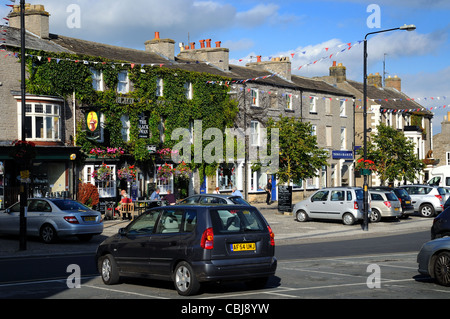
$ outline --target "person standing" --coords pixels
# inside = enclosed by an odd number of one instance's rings
[[[273,179],[269,178],[266,187],[265,185],[266,197],[266,201],[267,205],[270,205],[272,202],[271,197],[272,199],[272,193],[271,195],[272,189],[272,180]]]

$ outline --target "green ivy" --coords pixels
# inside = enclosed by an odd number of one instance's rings
[[[27,91],[32,94],[68,97],[75,93],[77,105],[97,107],[105,116],[105,129],[108,145],[99,145],[86,137],[84,119],[78,123],[76,141],[86,154],[94,147],[101,146],[121,147],[138,162],[152,161],[145,146],[153,145],[172,148],[177,142],[170,139],[173,129],[181,127],[188,128],[191,121],[202,120],[203,131],[212,126],[223,130],[227,127],[232,127],[238,112],[238,104],[228,96],[229,87],[224,85],[207,84],[207,81],[229,81],[229,78],[208,74],[168,68],[137,65],[133,68],[124,61],[110,61],[100,57],[86,56],[30,50],[26,60],[30,76],[27,82]],[[124,70],[128,71],[133,88],[129,94],[123,95],[116,92],[119,72]],[[150,137],[146,139],[138,139],[138,115],[145,111],[149,116]],[[93,90],[91,68],[102,71],[105,90],[101,92]],[[128,115],[131,127],[129,142],[123,142],[122,133],[121,115]],[[134,99],[135,103],[128,105],[117,104],[117,96],[125,96]],[[188,82],[192,83],[194,95],[191,100],[186,98],[184,85]],[[163,78],[163,97],[156,97],[156,88],[157,78]],[[163,119],[165,131],[165,142],[160,144],[160,131],[161,119]],[[209,174],[218,164],[202,165],[203,170]],[[50,62],[46,57],[51,57]]]

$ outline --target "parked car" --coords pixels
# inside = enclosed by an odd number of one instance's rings
[[[242,198],[243,197],[233,195],[217,194],[199,194],[197,195],[193,195],[186,198],[180,201],[177,205],[209,205],[213,204],[226,205],[246,205],[250,206],[251,205]]]
[[[392,217],[397,218],[401,216],[402,212],[401,205],[399,200],[395,193],[391,191],[378,191],[371,190],[369,193],[371,201],[371,210],[372,212],[370,218],[370,222],[379,222],[383,218],[388,217]]]
[[[371,187],[370,186],[369,191],[373,190],[378,191],[393,191],[399,200],[401,204],[402,209],[401,218],[406,218],[414,213],[414,207],[412,203],[412,200],[410,196],[407,191],[403,188],[395,187],[379,186],[377,187]]]
[[[304,222],[310,219],[327,219],[342,220],[345,225],[351,225],[364,218],[363,211],[363,189],[358,187],[333,187],[331,188],[324,188],[318,191],[317,191],[308,198],[295,204],[293,208],[294,215],[297,221]]]
[[[433,239],[445,237],[450,236],[450,207],[448,208],[447,208],[441,213],[436,217],[434,218],[433,223],[431,229],[431,237],[432,241]]]
[[[448,198],[446,202],[444,204],[444,210],[449,207],[450,207],[450,198]]]
[[[182,206],[166,206],[149,210],[142,214],[125,228],[120,229],[117,234],[107,239],[98,246],[96,257],[98,268],[104,283],[108,285],[119,283],[121,276],[141,277],[173,281],[179,295],[191,295],[197,293],[202,283],[229,280],[243,280],[252,287],[263,287],[270,276],[275,274],[277,263],[274,253],[275,244],[274,235],[269,225],[260,212],[254,207],[243,205],[194,205],[184,205]]]
[[[405,185],[399,187],[406,190],[411,197],[414,208],[414,210],[424,217],[432,217],[438,214],[443,211],[443,203],[444,205],[443,196],[446,194],[442,187],[425,185]]]
[[[103,223],[101,213],[93,210],[76,201],[69,199],[45,198],[28,199],[27,206],[27,235],[32,236],[39,236],[42,241],[46,243],[54,243],[58,237],[76,236],[83,241],[88,241],[95,235],[103,233]],[[12,234],[16,235],[20,233],[20,228],[19,224],[20,218],[20,203],[16,203],[4,211],[0,213],[0,234]]]
[[[450,286],[450,278],[449,274],[450,264],[450,237],[446,237],[430,241],[424,244],[421,248],[419,252],[417,257],[418,267],[418,272],[422,274],[434,278],[437,283],[444,286]]]

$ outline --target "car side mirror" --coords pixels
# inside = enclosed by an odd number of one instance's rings
[[[118,234],[122,236],[126,236],[127,233],[126,228],[121,228],[118,230]]]

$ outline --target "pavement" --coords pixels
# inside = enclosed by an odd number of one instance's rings
[[[388,220],[369,224],[368,231],[363,230],[360,223],[350,226],[343,225],[341,221],[310,221],[302,223],[296,221],[292,214],[279,212],[275,202],[271,205],[261,204],[254,204],[262,213],[270,225],[275,235],[276,245],[301,244],[316,242],[324,242],[334,240],[355,240],[361,238],[396,235],[413,232],[430,231],[433,219],[414,216],[396,221]],[[34,257],[43,257],[59,255],[71,255],[95,253],[98,246],[105,239],[117,233],[119,229],[126,226],[130,221],[114,220],[105,220],[104,225],[104,230],[102,234],[95,236],[88,242],[81,242],[76,238],[61,239],[53,244],[44,244],[37,238],[27,237],[26,250],[19,250],[19,236],[0,236],[0,259],[9,258]]]

